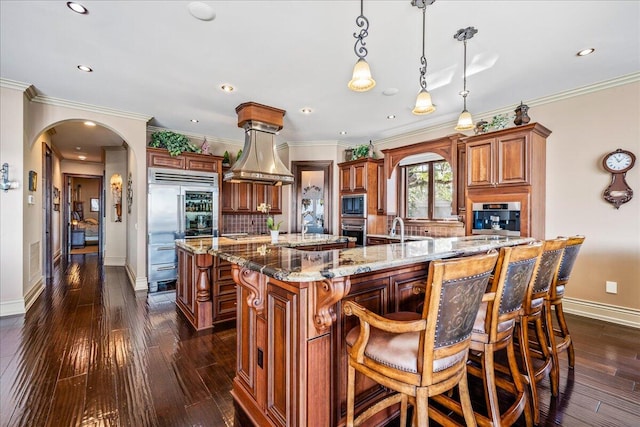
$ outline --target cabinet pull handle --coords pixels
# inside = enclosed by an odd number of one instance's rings
[[[168,266],[166,267],[160,267],[156,270],[159,271],[172,270],[176,269],[176,266]]]
[[[166,246],[162,247],[158,247],[157,249],[158,251],[165,250],[174,250],[175,248],[175,246]]]

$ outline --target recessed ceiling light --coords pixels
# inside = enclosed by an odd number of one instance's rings
[[[590,48],[582,50],[577,53],[577,56],[586,56],[592,54],[595,50],[595,48]]]
[[[230,93],[234,91],[235,89],[235,87],[230,84],[222,84],[220,87],[221,90],[225,92]]]
[[[304,107],[306,108],[302,108],[301,111],[304,114],[310,114],[312,113],[312,109],[308,108]]]
[[[203,21],[210,21],[216,18],[216,14],[212,7],[205,3],[201,2],[189,2],[188,9],[191,15],[196,18]]]
[[[88,10],[82,5],[78,3],[72,2],[67,2],[67,7],[68,7],[73,11],[79,14],[87,14]]]
[[[391,114],[387,116],[387,119],[395,119],[396,117],[395,115]]]
[[[82,71],[87,72],[91,72],[93,71],[91,67],[84,65],[78,65],[77,68]]]
[[[195,119],[194,119],[189,120],[193,123],[199,123],[199,120]]]
[[[340,135],[346,135],[347,133],[347,131],[340,131]]]
[[[77,157],[81,160],[86,160],[86,156],[82,155],[80,155]]]
[[[84,123],[86,126],[93,127],[97,125],[93,122],[91,121],[86,121]]]

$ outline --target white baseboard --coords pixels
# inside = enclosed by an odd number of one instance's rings
[[[103,265],[106,266],[125,266],[126,264],[126,257],[105,256],[103,260]]]
[[[125,270],[132,286],[135,291],[148,291],[148,285],[146,276],[136,277],[135,273],[131,269],[129,264],[125,264]]]
[[[640,310],[601,303],[565,297],[563,299],[563,308],[565,312],[581,316],[605,321],[636,328],[640,328]]]
[[[25,314],[26,312],[24,299],[15,299],[17,300],[4,301],[0,303],[0,317],[13,316],[11,315]]]
[[[42,278],[40,278],[23,298],[0,303],[0,317],[16,315],[21,314],[25,314],[35,302],[39,296],[44,290],[44,283]]]

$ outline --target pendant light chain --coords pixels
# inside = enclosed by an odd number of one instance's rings
[[[427,60],[425,54],[425,38],[426,30],[425,32],[426,9],[426,4],[424,4],[422,8],[423,15],[422,30],[422,53],[421,62],[422,66],[420,69],[420,85],[422,89],[426,90],[427,88],[426,78],[427,64]]]
[[[354,50],[359,59],[364,59],[369,51],[365,48],[366,42],[363,40],[368,36],[369,20],[364,16],[363,9],[363,0],[361,0],[361,10],[360,15],[356,18],[356,22],[357,26],[361,28],[359,33],[354,32],[353,36],[357,39],[354,46]]]
[[[463,98],[463,109],[466,110],[466,98],[469,93],[466,89],[466,79],[467,57],[467,39],[465,38],[463,42],[464,46],[464,51],[463,72],[463,90],[462,94]]]

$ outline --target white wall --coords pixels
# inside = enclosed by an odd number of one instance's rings
[[[25,183],[24,179],[25,169],[23,154],[24,150],[24,138],[23,134],[24,118],[24,110],[23,93],[26,88],[17,86],[13,87],[0,86],[0,164],[9,163],[9,180],[18,181],[19,188],[10,190],[6,192],[0,190],[0,317],[25,312],[23,281],[24,274],[22,266],[24,257],[23,250],[24,246],[23,237],[23,217],[26,201]]]

